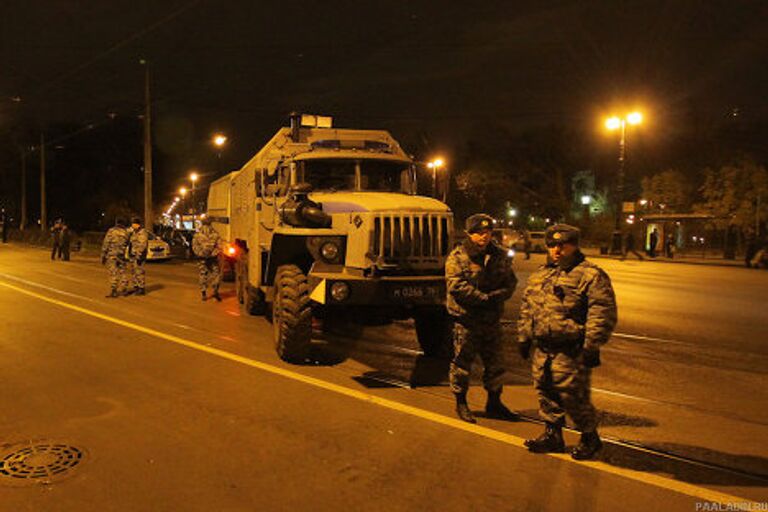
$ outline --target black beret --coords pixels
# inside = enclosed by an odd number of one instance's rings
[[[492,217],[486,214],[478,213],[480,214],[475,214],[467,218],[465,224],[465,230],[469,233],[476,233],[485,230],[492,230],[494,225],[494,221]]]
[[[548,246],[564,243],[570,243],[575,245],[579,245],[580,230],[576,227],[566,224],[555,224],[547,228],[545,236],[545,241]]]

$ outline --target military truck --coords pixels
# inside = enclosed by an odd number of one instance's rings
[[[451,248],[453,216],[448,206],[437,200],[416,195],[416,165],[387,131],[334,129],[330,117],[293,114],[289,126],[279,129],[269,142],[240,169],[218,180],[208,194],[220,194],[225,187],[228,199],[214,198],[211,204],[229,204],[229,212],[209,210],[215,225],[227,226],[228,239],[237,247],[236,274],[237,298],[249,314],[265,314],[272,322],[276,351],[283,360],[302,363],[309,355],[313,328],[380,324],[397,319],[414,318],[418,341],[426,355],[438,355],[449,341],[447,316],[445,312],[444,262]]]

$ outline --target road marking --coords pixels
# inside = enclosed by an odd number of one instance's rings
[[[504,443],[518,448],[525,449],[523,438],[475,424],[470,424],[460,420],[346,387],[301,374],[297,372],[248,358],[130,322],[78,306],[0,281],[1,286],[46,302],[186,347],[319,388],[459,430]],[[652,486],[703,500],[725,504],[732,503],[750,503],[750,500],[671,479],[663,476],[614,466],[598,461],[574,461],[568,454],[545,454],[568,463],[576,464]]]

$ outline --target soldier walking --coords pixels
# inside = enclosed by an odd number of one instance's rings
[[[131,226],[129,230],[128,275],[130,279],[130,283],[133,287],[132,291],[137,295],[145,295],[145,287],[146,283],[145,270],[144,266],[146,261],[148,249],[148,232],[141,225],[141,219],[137,217],[132,217]]]
[[[530,452],[539,453],[554,452],[563,453],[565,449],[562,431],[567,413],[581,433],[580,441],[570,455],[576,460],[592,459],[602,446],[597,430],[596,412],[590,397],[591,369],[600,365],[600,347],[608,341],[617,321],[617,311],[614,293],[610,280],[606,273],[585,258],[579,249],[579,229],[565,224],[548,227],[546,234],[548,262],[530,276],[524,293],[518,324],[518,347],[522,357],[528,360],[532,348],[532,375],[539,402],[539,415],[546,423],[545,432],[537,438],[524,441]]]
[[[61,219],[56,219],[53,226],[50,229],[51,236],[52,240],[52,245],[51,260],[55,260],[56,258],[61,259],[62,255],[62,223]]]
[[[454,356],[450,368],[450,385],[456,399],[456,411],[459,418],[470,423],[476,423],[476,419],[466,403],[472,366],[475,359],[479,354],[484,366],[483,382],[488,395],[485,409],[487,417],[514,421],[519,417],[500,402],[505,368],[503,359],[501,326],[500,321],[505,301],[512,296],[517,282],[507,253],[492,240],[493,218],[484,214],[475,214],[468,218],[465,224],[467,239],[452,251],[446,261],[447,310],[454,319]]]
[[[219,292],[219,287],[221,276],[221,271],[218,257],[220,252],[220,247],[222,243],[221,237],[216,230],[212,227],[210,218],[207,217],[202,220],[202,225],[194,236],[192,242],[192,247],[194,255],[198,258],[199,280],[202,301],[207,301],[207,288],[210,287],[214,290],[212,296],[218,301],[222,301]]]
[[[121,285],[125,287],[127,285],[126,274],[126,254],[129,242],[129,233],[126,227],[126,221],[118,216],[115,222],[115,226],[108,230],[103,241],[101,263],[106,266],[109,278],[110,292],[106,297],[115,299],[118,295],[118,289]]]

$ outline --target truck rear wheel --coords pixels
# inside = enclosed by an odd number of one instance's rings
[[[277,268],[275,279],[275,295],[272,310],[272,319],[276,352],[283,361],[300,363],[304,361],[309,354],[312,330],[312,312],[309,295],[309,287],[306,274],[296,265],[283,265]]]
[[[430,357],[447,358],[451,358],[453,353],[452,340],[452,322],[450,317],[444,307],[424,307],[417,309],[414,313],[414,319],[417,338],[424,355]]]

